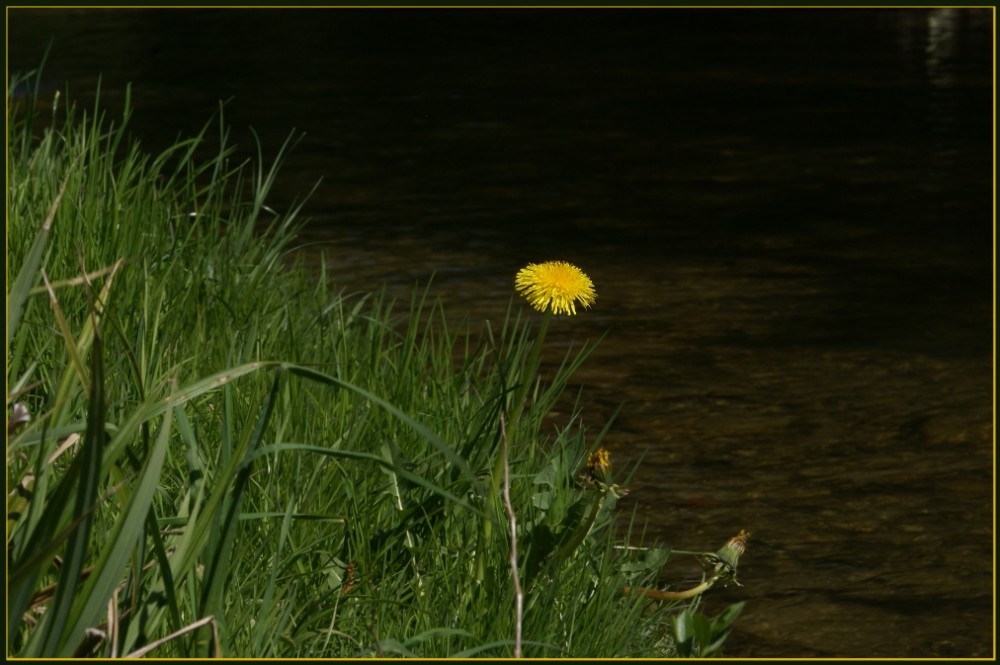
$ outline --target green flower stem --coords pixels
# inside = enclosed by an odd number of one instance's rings
[[[510,422],[515,423],[519,420],[529,391],[534,380],[540,361],[541,352],[546,334],[553,316],[552,309],[546,311],[537,336],[520,386],[511,404],[512,408],[512,415]]]
[[[533,347],[520,384],[510,405],[512,415],[508,421],[511,425],[511,430],[517,433],[517,424],[522,414],[528,391],[533,383],[540,363],[541,350],[552,318],[552,310],[548,309],[545,314]],[[503,473],[503,456],[498,453],[491,476],[490,497],[496,496]]]
[[[492,534],[492,521],[484,518],[483,527],[479,535],[476,547],[476,564],[475,579],[477,584],[481,584],[485,578],[485,559],[486,543]]]
[[[512,425],[513,432],[517,431],[516,424],[520,418],[528,392],[534,380],[540,362],[541,350],[553,315],[550,307],[545,313],[533,346],[525,371],[522,375],[522,380],[510,404],[512,416],[509,421]],[[481,583],[485,576],[485,565],[484,556],[486,545],[492,537],[493,524],[492,520],[484,520],[479,543],[477,544],[476,581]],[[487,506],[491,505],[498,492],[504,468],[504,455],[498,450],[491,475],[490,490],[485,500]]]
[[[692,588],[682,591],[664,591],[642,587],[637,588],[638,593],[645,597],[657,600],[674,601],[686,600],[698,596],[711,588],[719,578],[717,575]],[[623,595],[629,595],[632,591],[632,587],[626,586],[622,589]]]

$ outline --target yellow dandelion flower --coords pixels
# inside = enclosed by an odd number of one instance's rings
[[[515,287],[529,302],[535,309],[545,312],[551,309],[552,313],[575,315],[577,302],[588,309],[596,301],[596,293],[593,283],[587,275],[577,267],[569,263],[560,261],[552,261],[539,264],[530,264],[518,271],[515,281]]]
[[[594,470],[604,472],[611,468],[610,453],[608,450],[602,447],[593,452],[588,458],[587,467]]]

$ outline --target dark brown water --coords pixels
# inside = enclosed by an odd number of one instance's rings
[[[992,10],[175,10],[13,10],[8,14],[11,71],[36,67],[49,37],[56,39],[44,78],[86,100],[102,73],[102,98],[119,109],[125,83],[134,82],[135,130],[152,150],[200,128],[224,98],[235,139],[251,150],[253,125],[271,155],[293,127],[307,133],[284,169],[274,205],[281,206],[324,179],[305,211],[312,219],[303,251],[326,254],[337,280],[350,291],[388,285],[399,296],[435,275],[430,292],[475,322],[503,317],[516,269],[530,261],[564,258],[582,267],[598,285],[595,309],[552,326],[551,361],[567,346],[611,331],[577,378],[586,387],[584,421],[596,432],[624,401],[609,439],[618,462],[642,459],[629,498],[655,538],[681,549],[713,549],[744,527],[755,533],[740,569],[743,584],[708,597],[707,611],[747,600],[727,654],[751,657],[988,657],[994,653],[994,560],[993,19]]]

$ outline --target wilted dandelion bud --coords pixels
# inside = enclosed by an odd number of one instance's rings
[[[15,431],[21,426],[31,421],[31,418],[27,408],[24,403],[18,402],[13,405],[11,416],[8,418],[7,429],[7,434],[9,435]]]
[[[717,551],[716,556],[729,566],[734,571],[737,567],[739,559],[746,551],[746,546],[751,534],[745,530],[741,530],[739,534],[731,538],[721,549]]]

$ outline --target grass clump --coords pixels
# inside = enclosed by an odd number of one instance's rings
[[[347,295],[332,288],[324,265],[309,270],[291,254],[301,203],[279,213],[267,206],[269,191],[291,138],[266,170],[262,163],[236,163],[221,118],[159,155],[148,155],[127,135],[128,103],[120,119],[54,102],[39,124],[37,92],[18,98],[8,90],[7,447],[8,656],[307,657],[410,656],[650,657],[717,653],[739,607],[711,621],[694,611],[701,591],[681,598],[655,589],[670,549],[622,545],[638,535],[613,529],[620,487],[601,441],[575,415],[564,428],[546,434],[541,423],[590,349],[574,350],[546,383],[535,376],[542,338],[514,303],[495,325],[462,334],[447,324],[441,305],[418,290],[404,309],[380,293]],[[705,553],[705,586],[733,579],[740,552]]]

